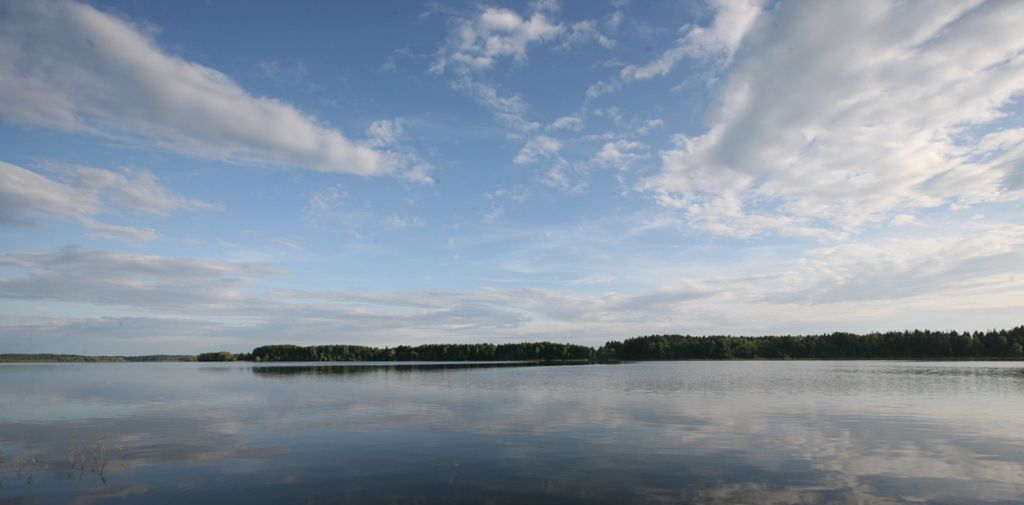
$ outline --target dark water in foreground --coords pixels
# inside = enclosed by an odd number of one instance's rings
[[[645,363],[616,365],[511,367],[203,364],[177,363],[0,365],[0,503],[157,503],[194,505],[232,503],[481,503],[609,503],[1024,503],[1024,363],[834,362],[732,362]]]

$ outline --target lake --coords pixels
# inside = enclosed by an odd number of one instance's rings
[[[702,361],[560,366],[429,364],[299,364],[209,363],[0,364],[0,504],[99,503],[170,504],[281,503],[467,504],[680,503],[934,503],[939,504],[1024,503],[1024,362],[765,361]]]

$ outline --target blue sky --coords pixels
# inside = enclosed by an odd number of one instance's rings
[[[266,343],[348,343],[378,345],[543,339],[591,344],[655,332],[763,334],[927,328],[980,329],[1018,325],[1024,312],[1024,127],[1020,97],[1024,87],[1024,5],[1019,2],[736,2],[347,2],[0,2],[0,352],[158,353],[248,349]]]

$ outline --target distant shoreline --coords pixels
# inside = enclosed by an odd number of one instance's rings
[[[131,356],[87,355],[40,353],[12,353],[10,354],[0,354],[0,363],[58,363],[62,362],[73,363],[110,363],[133,362],[198,362],[197,355],[153,355]]]
[[[618,364],[650,362],[710,362],[733,361],[757,362],[844,361],[880,361],[965,362],[1009,362],[1024,361],[1024,356],[994,356],[938,358],[931,357],[869,358],[691,358],[612,360],[454,360],[441,359],[435,360],[327,360],[305,361],[258,361],[250,360],[200,361],[193,355],[170,356],[165,359],[150,359],[150,356],[111,356],[28,354],[0,354],[0,364],[96,363],[227,363],[232,362],[262,364],[282,363],[353,364],[365,364],[408,365],[419,363],[430,364],[493,364],[498,365],[515,363],[534,364]]]
[[[941,361],[1009,361],[1024,360],[1024,325],[1009,329],[968,332],[918,330],[867,334],[837,333],[816,335],[751,337],[733,336],[650,335],[609,342],[597,348],[575,344],[544,342],[457,344],[425,344],[417,346],[376,347],[354,345],[269,345],[257,347],[251,353],[211,352],[194,355],[153,355],[131,356],[103,355],[97,356],[49,353],[16,353],[0,354],[0,363],[61,363],[170,362],[220,362],[241,361],[264,362],[453,362],[521,361],[544,362],[604,362],[723,360],[918,360]]]

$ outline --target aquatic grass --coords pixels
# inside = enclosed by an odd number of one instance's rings
[[[31,485],[39,462],[35,456],[25,456],[17,458],[17,475],[19,479],[24,478],[27,484]]]
[[[103,483],[106,483],[106,479],[105,472],[107,463],[106,456],[106,434],[103,434],[92,446],[92,455],[91,453],[92,468],[94,473],[99,476]]]
[[[107,456],[107,435],[103,434],[94,442],[86,446],[81,445],[77,440],[73,440],[68,449],[68,478],[75,478],[82,479],[87,472],[98,477],[106,484],[106,471],[108,463]],[[123,460],[124,456],[123,446],[119,446]]]
[[[65,475],[67,479],[82,479],[89,475],[96,475],[104,484],[108,483],[109,452],[107,435],[103,434],[93,442],[85,444],[73,439],[67,450]],[[14,475],[17,481],[31,485],[38,482],[40,476],[48,474],[51,469],[51,462],[41,456],[33,454],[22,454],[12,457],[0,447],[0,488],[4,487],[4,478],[8,475]],[[128,470],[127,457],[123,445],[115,447],[120,454],[122,470]]]

